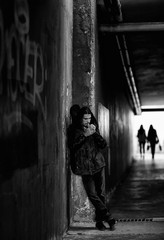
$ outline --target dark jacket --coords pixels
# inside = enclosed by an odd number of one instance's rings
[[[147,138],[146,135],[145,130],[143,129],[139,129],[138,131],[137,138],[138,136],[138,141],[141,143],[145,143]]]
[[[72,141],[71,148],[71,155],[72,159],[71,160],[73,168],[72,169],[73,173],[77,175],[92,175],[97,172],[103,167],[105,166],[105,160],[100,150],[101,149],[105,148],[107,144],[104,138],[97,132],[87,137],[85,137],[82,130],[80,129],[76,129],[75,132],[74,137]]]
[[[148,137],[147,138],[149,142],[154,144],[159,142],[156,130],[154,128],[150,128],[148,132]]]

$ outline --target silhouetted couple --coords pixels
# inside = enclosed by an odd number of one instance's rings
[[[141,158],[143,156],[144,158],[145,150],[145,143],[148,142],[149,142],[151,150],[152,158],[153,159],[154,159],[155,151],[155,147],[156,145],[159,141],[158,136],[156,131],[153,127],[153,125],[150,125],[148,132],[148,134],[146,137],[146,133],[144,127],[143,129],[143,125],[141,125],[137,135],[139,144]]]

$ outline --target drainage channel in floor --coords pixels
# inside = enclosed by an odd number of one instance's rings
[[[120,222],[152,222],[150,221],[157,222],[164,222],[164,217],[157,217],[153,218],[132,218],[118,219],[115,221]]]
[[[139,222],[164,222],[164,217],[155,217],[151,218],[119,218],[121,219],[117,218],[119,219],[116,218],[116,222],[119,223],[126,223],[130,222],[134,223]],[[94,228],[95,223],[91,222],[73,222],[70,227],[71,231],[73,229],[81,228],[79,229],[84,228],[90,228],[90,229]]]

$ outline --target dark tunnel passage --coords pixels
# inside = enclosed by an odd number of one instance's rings
[[[91,232],[91,238],[98,240],[102,237],[95,227],[94,216],[95,212],[87,196],[80,176],[73,173],[70,167],[71,156],[68,145],[67,130],[72,121],[70,114],[70,109],[73,104],[90,107],[99,125],[100,133],[107,143],[106,148],[102,151],[105,161],[105,180],[106,202],[118,224],[115,231],[104,231],[107,238],[112,235],[114,240],[135,230],[136,235],[133,240],[139,235],[141,225],[130,227],[126,222],[150,222],[145,227],[146,234],[150,237],[149,231],[155,232],[159,230],[159,234],[164,234],[164,200],[164,131],[163,126],[164,118],[156,111],[161,109],[161,114],[164,109],[164,49],[163,42],[164,36],[163,9],[164,5],[161,0],[137,0],[133,6],[133,1],[127,0],[122,1],[122,14],[119,0],[5,0],[0,0],[0,155],[0,240],[42,240],[85,239],[90,240],[87,234]],[[152,159],[150,149],[145,151],[145,156],[140,156],[136,134],[138,129],[142,123],[147,131],[151,123],[157,130],[159,141],[154,159]],[[72,228],[81,230],[77,233],[69,234]],[[162,220],[157,229],[154,221]],[[156,119],[148,113],[154,112]],[[140,20],[140,9],[142,5],[142,12]],[[136,19],[132,19],[135,10]],[[86,135],[82,132],[84,141]],[[143,116],[140,121],[135,120]],[[158,149],[160,143],[162,150]],[[147,111],[147,123],[145,116]],[[155,12],[158,8],[159,14]],[[144,14],[148,10],[148,15]],[[155,105],[160,102],[160,106]]]

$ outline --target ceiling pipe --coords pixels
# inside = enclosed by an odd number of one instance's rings
[[[158,111],[164,112],[164,108],[142,108],[142,112],[160,112]]]
[[[139,98],[133,75],[132,68],[131,70],[129,55],[127,49],[125,38],[123,35],[123,43],[124,47],[123,47],[125,51],[126,61],[127,64],[125,64],[124,56],[121,47],[118,36],[116,34],[116,39],[123,67],[125,75],[128,85],[132,99],[135,111],[135,114],[140,115],[141,113],[141,107]],[[111,22],[112,22],[116,24],[116,26],[121,26],[122,23],[119,23],[123,21],[122,13],[120,0],[104,0],[104,5],[108,12],[110,17]],[[100,30],[104,32],[106,31],[109,32],[116,32],[118,31],[115,31],[117,27],[113,28],[113,25],[107,26],[102,25],[104,26],[100,26]]]
[[[164,22],[147,22],[142,23],[121,23],[109,25],[101,25],[100,27],[100,31],[104,32],[117,33],[121,33],[138,32],[142,32],[159,31],[164,31]]]
[[[138,93],[135,82],[132,69],[131,66],[129,55],[126,43],[125,37],[123,34],[123,41],[125,53],[127,62],[127,66],[129,70],[130,79],[132,83],[133,92],[134,92],[137,103],[138,108],[142,109],[141,108],[141,106]]]
[[[135,82],[133,77],[131,68],[128,68],[128,72],[127,70],[127,66],[126,66],[124,58],[122,49],[120,43],[118,36],[116,34],[116,39],[120,55],[124,71],[125,75],[128,85],[132,99],[135,111],[136,116],[137,115],[140,115],[142,111],[141,112],[141,107],[140,103],[139,98],[136,87]],[[128,58],[128,59],[130,58],[126,55]],[[130,78],[129,76],[130,74]],[[131,79],[132,77],[133,79]]]

